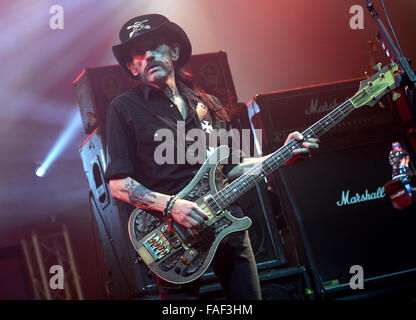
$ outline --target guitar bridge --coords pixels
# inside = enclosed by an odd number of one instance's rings
[[[156,261],[161,259],[166,256],[170,252],[171,248],[169,241],[163,234],[159,234],[155,233],[146,240],[143,243],[144,246],[151,255]]]

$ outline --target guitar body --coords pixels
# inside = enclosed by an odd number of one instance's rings
[[[209,218],[200,229],[186,229],[173,221],[170,227],[168,221],[160,219],[160,212],[156,215],[139,209],[133,211],[129,220],[128,229],[131,241],[142,260],[153,272],[166,281],[176,284],[185,284],[197,279],[207,270],[214,256],[219,245],[224,238],[231,233],[248,229],[252,223],[249,217],[235,218],[226,210],[211,204],[207,199],[212,200],[211,195],[215,194],[222,188],[222,184],[216,174],[218,165],[221,160],[228,157],[229,151],[228,146],[220,146],[209,156],[190,183],[176,196],[180,198],[195,202],[199,207],[209,215]]]

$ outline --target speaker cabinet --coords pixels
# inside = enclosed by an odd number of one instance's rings
[[[247,106],[252,129],[262,129],[262,137],[261,141],[263,153],[270,153],[283,144],[288,134],[294,131],[301,132],[319,120],[353,95],[359,90],[360,78],[341,81],[261,94],[257,95]],[[394,104],[388,95],[381,100],[380,104],[373,107],[362,107],[354,111],[346,118],[321,137],[323,147],[339,145],[339,141],[343,142],[369,140],[374,134],[377,139],[380,133],[391,135],[402,124]]]
[[[152,275],[145,266],[137,263],[137,255],[130,241],[128,233],[128,221],[130,214],[134,208],[127,204],[111,197],[109,186],[104,179],[104,175],[107,159],[103,147],[102,140],[96,129],[86,140],[81,146],[79,150],[90,190],[89,199],[91,215],[94,222],[95,232],[95,242],[101,245],[96,246],[98,253],[102,263],[98,265],[100,279],[105,282],[106,294],[108,298],[117,299],[125,299],[140,296],[155,290]]]
[[[388,161],[392,141],[400,141],[404,146],[408,145],[404,138],[392,136],[388,139],[367,141],[344,148],[340,139],[340,147],[313,154],[312,158],[291,166],[280,168],[274,185],[283,203],[284,212],[290,222],[289,226],[295,235],[297,252],[302,262],[309,266],[320,294],[325,294],[346,291],[342,294],[356,294],[359,290],[353,291],[348,283],[355,273],[350,271],[351,266],[361,266],[364,273],[364,289],[374,283],[389,279],[394,279],[403,274],[413,274],[416,270],[416,255],[413,249],[416,245],[416,212],[413,207],[402,211],[395,210],[384,190],[384,184],[391,179],[391,167]]]
[[[251,227],[249,229],[249,234],[258,269],[263,270],[268,268],[279,267],[287,263],[283,252],[283,248],[278,233],[278,228],[276,224],[275,213],[273,209],[266,183],[263,181],[259,183],[245,194],[237,201],[246,215],[250,217],[253,222]]]
[[[388,94],[381,101],[381,107],[363,107],[355,111],[321,138],[319,151],[313,152],[312,158],[279,169],[269,186],[274,191],[277,198],[272,202],[277,205],[279,231],[284,245],[284,252],[289,265],[305,265],[310,269],[315,285],[322,297],[329,296],[358,294],[350,288],[349,283],[356,271],[350,273],[351,267],[362,266],[365,288],[376,288],[376,283],[387,286],[399,281],[403,275],[410,277],[416,269],[416,256],[411,249],[416,243],[416,235],[414,229],[416,218],[414,207],[401,211],[394,209],[384,190],[384,184],[391,179],[391,168],[388,158],[392,142],[400,141],[410,153],[413,149],[404,131],[402,119]],[[288,134],[296,130],[301,132],[324,116],[356,92],[361,78],[342,81],[257,95],[247,106],[251,128],[262,130],[262,154],[271,153],[283,144]],[[412,160],[416,160],[413,152]]]

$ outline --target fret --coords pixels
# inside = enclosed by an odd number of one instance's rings
[[[268,158],[261,163],[252,168],[246,173],[232,182],[213,196],[220,206],[224,208],[230,204],[265,177],[280,167],[287,161],[293,157],[292,150],[301,147],[302,143],[296,140],[292,140],[287,144],[280,148]],[[319,137],[336,125],[352,112],[355,108],[349,100],[347,100],[323,118],[312,125],[301,134],[305,137]]]
[[[334,125],[336,124],[334,120],[333,119],[329,113],[328,117],[332,122]]]
[[[312,134],[312,136],[316,136],[316,134],[312,128],[308,128],[310,129],[306,129],[309,130]]]
[[[325,120],[325,125],[330,126],[331,124],[327,122],[329,121],[328,120],[332,121],[332,125],[333,123],[334,125],[334,122],[331,116],[330,117],[330,113],[326,118],[329,118]]]
[[[272,168],[268,163],[267,158],[266,161],[263,162],[265,166],[269,167],[268,168],[268,170],[272,170]]]

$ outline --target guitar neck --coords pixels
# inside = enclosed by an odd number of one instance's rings
[[[293,150],[302,147],[302,142],[295,140],[290,140],[287,144],[283,146],[276,151],[269,157],[249,170],[244,174],[225,187],[214,195],[213,196],[216,202],[223,208],[225,208],[236,200],[252,187],[276,170],[293,157]],[[304,139],[320,137],[348,116],[355,108],[350,99],[340,105],[324,117],[302,132]]]

